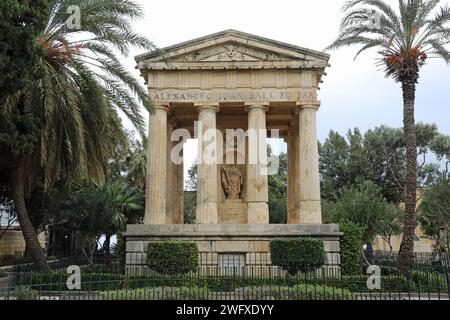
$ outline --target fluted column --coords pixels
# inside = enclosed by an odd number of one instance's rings
[[[218,187],[217,162],[217,138],[215,134],[216,126],[216,114],[218,110],[218,106],[202,106],[197,106],[199,114],[198,118],[199,122],[199,134],[202,133],[198,140],[198,151],[197,184],[197,197],[196,220],[197,224],[218,224],[217,187]]]
[[[144,224],[166,224],[166,182],[167,140],[167,118],[168,108],[164,106],[154,106],[154,113],[149,115],[149,128],[148,141],[147,164],[146,191],[146,198]]]
[[[172,150],[178,142],[171,141],[172,134],[176,127],[174,122],[169,121],[167,128],[168,139],[167,158],[166,195],[166,224],[183,224],[184,218],[184,212],[180,214],[180,210],[184,210],[184,202],[181,207],[179,202],[184,201],[184,189],[182,185],[180,188],[180,179],[183,184],[183,163],[179,164],[175,163],[172,157]]]
[[[299,160],[298,164],[299,168],[299,179],[301,186],[299,191],[300,209],[300,223],[305,224],[322,224],[320,196],[320,185],[318,151],[317,132],[316,115],[319,105],[312,105],[303,105],[299,107]]]
[[[298,146],[299,142],[298,137],[298,130],[296,126],[289,131],[286,139],[287,145],[288,173],[287,178],[287,207],[288,211],[287,222],[289,224],[300,224],[299,207],[299,196],[297,191],[299,183],[298,178],[298,162],[299,158],[298,153]]]
[[[184,164],[182,163],[178,165],[176,165],[176,182],[177,193],[178,195],[176,201],[177,205],[176,216],[177,217],[175,223],[178,224],[184,224]]]
[[[247,177],[246,181],[247,187],[246,198],[247,196],[247,216],[248,224],[269,224],[268,194],[267,153],[267,140],[266,117],[266,113],[268,106],[264,104],[247,105],[248,117],[248,142]]]

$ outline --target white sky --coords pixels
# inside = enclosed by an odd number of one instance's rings
[[[147,36],[160,48],[227,29],[233,29],[321,51],[335,39],[342,14],[340,10],[345,0],[256,0],[193,0],[187,1],[175,0],[151,1],[136,0],[145,9],[146,19],[135,22],[135,30]],[[402,127],[402,98],[400,85],[395,83],[390,79],[385,79],[383,73],[375,65],[375,53],[365,53],[354,62],[355,48],[331,51],[331,68],[327,69],[328,76],[325,77],[319,93],[322,104],[318,114],[318,139],[323,141],[331,129],[344,134],[348,129],[358,127],[363,131],[384,124],[395,127]],[[429,59],[428,64],[423,68],[417,92],[416,121],[437,124],[441,132],[450,134],[450,66],[446,66],[445,62]],[[139,76],[133,56],[143,52],[134,50],[124,63]],[[185,171],[190,166],[195,158],[194,145],[190,144],[185,161]],[[443,0],[441,4],[450,4],[450,0]]]

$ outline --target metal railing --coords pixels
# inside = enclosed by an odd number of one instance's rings
[[[439,257],[440,267],[436,269],[436,260],[422,259],[424,263],[418,264],[406,275],[401,275],[393,263],[380,265],[379,273],[342,274],[338,265],[329,265],[306,272],[301,271],[290,274],[282,268],[271,264],[269,253],[262,254],[241,256],[232,254],[224,256],[200,255],[198,267],[188,272],[168,274],[154,271],[136,262],[134,267],[95,265],[81,265],[78,274],[67,274],[65,267],[53,269],[51,272],[45,273],[23,270],[11,270],[0,275],[0,300],[13,299],[68,300],[449,300],[449,258],[447,254]],[[374,262],[381,261],[382,254],[374,253]]]

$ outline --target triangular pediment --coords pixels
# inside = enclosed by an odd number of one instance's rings
[[[198,50],[172,58],[172,61],[199,62],[225,62],[248,61],[273,61],[290,60],[289,57],[283,55],[269,50],[259,49],[261,48],[247,46],[237,42],[228,41],[222,44],[218,44],[202,50]]]
[[[268,66],[272,65],[277,66],[303,67],[326,68],[330,56],[324,53],[253,35],[233,30],[227,30],[225,31],[195,39],[162,49],[156,52],[151,52],[136,57],[139,69],[152,69],[169,68],[188,68],[203,67],[206,65],[210,65],[214,67],[243,67]]]

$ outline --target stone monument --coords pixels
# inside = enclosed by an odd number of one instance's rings
[[[212,257],[207,264],[219,265],[230,254],[241,255],[239,259],[246,267],[257,262],[256,254],[268,254],[270,240],[277,238],[311,237],[323,240],[328,264],[339,264],[339,233],[337,225],[323,225],[321,216],[316,115],[320,105],[317,92],[329,60],[327,54],[233,30],[228,30],[135,57],[138,67],[146,82],[154,107],[149,122],[147,180],[145,217],[143,225],[129,225],[125,234],[127,242],[127,264],[139,266],[145,263],[145,249],[148,242],[175,239],[196,242],[201,253]],[[274,137],[274,133],[288,143],[288,220],[286,225],[269,225],[267,137]],[[196,225],[183,224],[184,185],[182,161],[174,161],[174,155],[181,155],[185,136],[199,139],[199,160],[207,150],[215,161],[198,161]],[[263,264],[270,265],[270,256]],[[241,132],[245,133],[242,139],[238,137]]]

